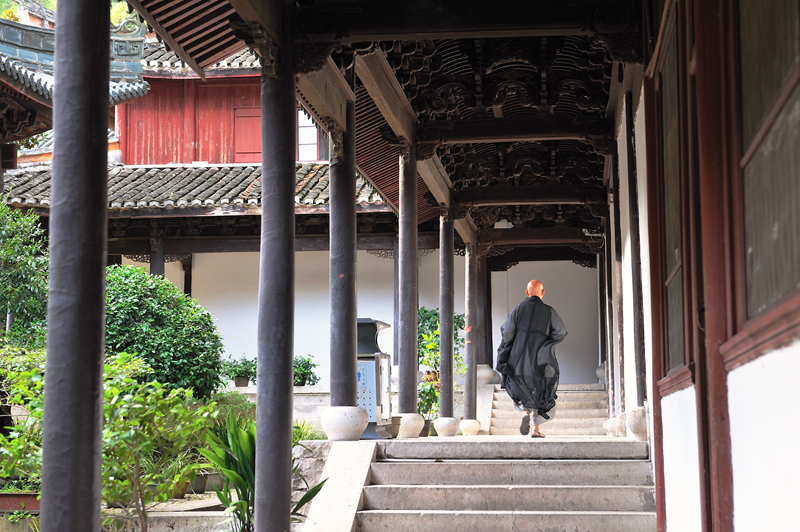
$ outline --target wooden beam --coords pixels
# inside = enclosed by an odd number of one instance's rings
[[[346,131],[345,109],[347,101],[355,101],[355,95],[329,56],[327,62],[322,70],[301,74],[298,81],[297,88],[308,102],[320,116],[330,118],[341,131]],[[321,124],[327,131],[329,124]]]
[[[581,117],[554,117],[522,118],[481,119],[434,121],[418,125],[416,130],[418,145],[428,146],[427,151],[439,146],[457,144],[559,140],[581,140],[594,144],[605,143],[613,147],[614,124],[612,119],[599,119],[587,116]]]
[[[413,140],[416,115],[397,80],[382,51],[377,51],[370,54],[357,56],[355,65],[356,73],[381,113],[396,136]],[[418,161],[417,170],[438,203],[447,206],[452,205],[452,182],[437,155],[427,159]],[[470,244],[475,242],[475,227],[470,218],[455,221],[454,228],[465,243]]]
[[[508,229],[492,229],[481,231],[478,235],[478,245],[483,246],[533,246],[567,244],[579,245],[592,243],[597,239],[584,234],[581,229],[571,228],[512,228]]]
[[[278,0],[228,0],[231,5],[245,22],[250,23],[257,23],[267,31],[276,44],[280,43],[282,38],[281,25],[281,15],[282,3]]]
[[[534,2],[527,0],[463,0],[456,2],[445,0],[429,0],[422,2],[409,2],[405,0],[389,0],[380,2],[360,2],[355,9],[352,3],[333,5],[326,3],[306,5],[296,8],[295,31],[301,40],[315,42],[339,42],[346,43],[372,41],[491,38],[502,37],[533,37],[628,33],[635,30],[640,18],[640,11],[637,3],[631,0],[585,0],[578,3],[558,0],[542,0]]]
[[[357,56],[355,64],[356,72],[370,96],[396,136],[410,139],[414,139],[414,125],[417,119],[416,115],[398,82],[382,51],[378,50],[370,54]]]
[[[542,185],[540,186],[524,186],[472,187],[459,190],[455,195],[455,204],[472,207],[519,205],[544,205],[561,204],[568,205],[603,204],[607,203],[607,193],[602,187],[584,186],[564,186]]]
[[[249,237],[191,237],[163,238],[164,254],[172,255],[177,254],[254,252],[260,251],[260,237],[256,235]],[[150,238],[117,239],[111,238],[108,244],[108,255],[147,255],[151,253]],[[358,235],[358,250],[394,250],[395,235],[390,234],[368,235]],[[306,237],[298,234],[295,239],[295,251],[327,251],[329,247],[329,236],[316,236]],[[418,236],[418,249],[437,249],[439,244],[437,233],[425,233]]]
[[[545,261],[595,261],[597,256],[595,255],[582,252],[567,246],[541,246],[537,247],[519,247],[501,255],[487,258],[487,266],[490,271],[506,271],[511,263]]]

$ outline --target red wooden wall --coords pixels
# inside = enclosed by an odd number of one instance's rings
[[[248,78],[202,81],[195,79],[180,80],[148,79],[151,89],[147,95],[123,106],[120,112],[120,140],[123,163],[128,164],[164,164],[200,161],[216,164],[260,161],[260,78]]]

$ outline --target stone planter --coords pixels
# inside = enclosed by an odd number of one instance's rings
[[[206,490],[212,492],[216,489],[222,490],[224,488],[225,480],[222,474],[218,473],[211,473],[207,475],[206,484]]]
[[[234,381],[236,387],[248,387],[249,385],[249,378],[247,377],[236,377],[235,376]]]
[[[197,494],[201,494],[205,492],[206,488],[207,478],[208,474],[197,474],[196,479],[190,483],[189,489],[192,493]]]
[[[0,493],[0,513],[18,511],[22,511],[38,513],[40,509],[40,502],[38,499],[39,493],[32,493],[12,492],[10,493]]]
[[[422,429],[420,430],[419,437],[427,437],[431,434],[432,420],[428,419],[425,419],[424,422]]]

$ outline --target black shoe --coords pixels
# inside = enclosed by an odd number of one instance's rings
[[[527,413],[523,416],[522,421],[520,427],[520,433],[523,435],[527,435],[530,431],[530,418],[528,414]]]

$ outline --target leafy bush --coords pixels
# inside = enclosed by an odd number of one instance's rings
[[[211,400],[214,402],[219,413],[219,419],[227,419],[230,413],[239,418],[250,420],[254,420],[256,413],[256,403],[249,400],[247,396],[236,391],[213,394]]]
[[[222,436],[210,432],[207,437],[210,448],[201,450],[202,455],[218,468],[225,478],[225,484],[222,490],[215,490],[220,501],[227,509],[227,513],[233,515],[233,532],[254,532],[255,471],[256,465],[256,427],[252,421],[242,426],[234,416],[229,416],[225,425],[226,429]],[[294,522],[305,516],[299,511],[314,498],[327,481],[323,481],[309,489],[299,501],[293,503],[291,510],[291,517]],[[300,479],[308,486],[306,480],[298,470],[299,465],[293,455],[292,460],[292,474]],[[236,490],[236,501],[231,496],[230,489]]]
[[[418,311],[418,348],[419,364],[426,366],[435,371],[440,370],[439,355],[440,342],[439,333],[439,323],[440,315],[438,309],[429,309],[423,306]],[[455,374],[464,374],[465,368],[461,351],[465,345],[465,339],[461,334],[465,327],[465,314],[454,314],[454,346]]]
[[[104,411],[102,473],[102,497],[109,504],[117,503],[126,508],[133,508],[134,516],[129,509],[126,518],[138,520],[141,530],[147,531],[147,504],[152,501],[163,501],[173,496],[177,487],[193,477],[196,463],[188,458],[188,451],[203,440],[215,416],[214,404],[197,409],[188,408],[193,391],[178,388],[169,390],[158,382],[139,383],[127,372],[119,372],[110,364],[105,364]],[[115,360],[123,366],[135,357],[122,353]]]
[[[313,370],[315,368],[319,366],[311,361],[311,354],[307,357],[295,356],[293,363],[294,371],[294,386],[312,386],[318,383],[320,379]]]
[[[296,420],[293,426],[293,446],[298,445],[300,441],[315,440],[323,440],[327,439],[324,433],[318,430],[310,421],[304,420]]]
[[[257,359],[249,359],[245,357],[242,357],[237,360],[224,360],[222,363],[222,375],[232,379],[239,377],[245,377],[254,383],[257,376]]]
[[[223,346],[220,336],[210,313],[167,280],[147,274],[142,268],[114,265],[107,269],[106,351],[139,353],[152,369],[152,379],[163,384],[170,389],[193,387],[195,396],[202,399],[209,397],[220,384],[221,357]]]
[[[25,213],[7,206],[7,197],[2,197],[0,203],[0,315],[4,318],[9,311],[14,314],[14,319],[26,324],[44,320],[46,316],[48,281],[49,257],[43,230],[40,225],[38,217],[31,211]]]

